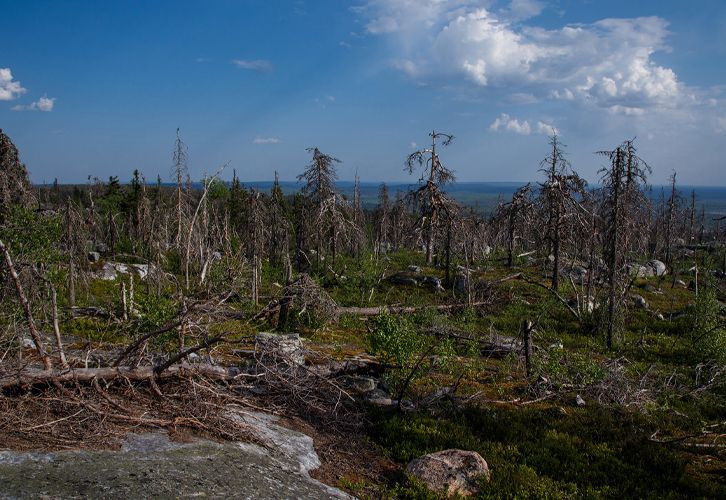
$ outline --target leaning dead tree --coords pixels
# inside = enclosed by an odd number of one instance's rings
[[[432,263],[432,249],[440,214],[443,210],[453,216],[453,201],[448,198],[443,188],[447,185],[453,185],[455,179],[454,172],[443,166],[436,151],[436,138],[442,138],[441,145],[448,146],[454,138],[452,135],[432,131],[429,135],[432,139],[432,148],[414,152],[407,157],[404,168],[412,175],[416,167],[424,166],[418,188],[409,192],[408,197],[420,207],[421,221],[425,229],[427,238],[426,263]]]

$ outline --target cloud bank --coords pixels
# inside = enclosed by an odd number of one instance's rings
[[[631,19],[605,19],[589,24],[568,25],[558,29],[547,30],[533,25],[530,19],[540,14],[546,4],[533,0],[513,0],[508,7],[495,13],[482,6],[484,2],[469,0],[371,0],[352,10],[364,18],[366,35],[388,36],[395,48],[391,64],[420,84],[444,88],[454,82],[468,90],[532,96],[537,101],[562,100],[603,109],[611,113],[636,114],[651,110],[665,110],[700,101],[678,78],[672,70],[655,64],[650,58],[654,52],[667,50],[668,22],[656,16]]]

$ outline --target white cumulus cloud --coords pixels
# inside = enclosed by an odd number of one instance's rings
[[[504,131],[524,135],[529,135],[533,132],[537,134],[547,134],[552,133],[553,129],[557,133],[556,129],[551,125],[546,124],[540,121],[533,128],[527,120],[520,123],[518,119],[512,119],[508,114],[502,113],[490,126],[488,130],[494,132]]]
[[[243,69],[248,69],[256,73],[261,74],[272,74],[274,70],[274,66],[272,62],[267,60],[256,60],[252,61],[244,60],[233,60],[232,63]]]
[[[686,89],[671,69],[657,65],[650,57],[654,52],[668,50],[665,40],[669,34],[667,21],[656,16],[631,19],[605,19],[589,24],[575,24],[552,29],[537,27],[535,18],[546,6],[538,0],[513,0],[506,8],[493,12],[481,6],[487,2],[472,0],[369,0],[354,11],[366,20],[366,34],[387,37],[393,48],[392,65],[420,83],[436,85],[440,82],[459,82],[459,86],[475,88],[480,92],[530,94],[538,99],[564,100],[593,105],[620,113],[624,109],[658,110],[671,109],[687,101]]]
[[[498,10],[501,18],[511,22],[514,22],[531,18],[539,15],[546,6],[545,2],[534,0],[513,0],[506,8]]]
[[[278,138],[260,138],[258,137],[253,140],[254,145],[255,144],[265,144],[272,143],[276,144],[278,143],[282,143],[282,140]]]
[[[27,106],[19,105],[13,107],[10,109],[16,111],[27,110],[36,110],[40,111],[49,112],[53,110],[54,104],[56,98],[49,98],[45,95],[36,102],[34,102]]]
[[[11,72],[9,68],[0,68],[0,100],[12,100],[27,92],[27,89],[21,87],[19,82],[13,80]]]

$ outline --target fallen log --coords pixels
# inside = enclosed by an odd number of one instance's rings
[[[96,380],[110,381],[119,378],[124,378],[134,381],[140,381],[150,379],[155,376],[159,378],[168,378],[178,376],[191,376],[195,375],[217,380],[232,380],[242,372],[237,368],[216,366],[208,364],[191,364],[184,363],[170,367],[161,373],[155,375],[154,366],[135,367],[112,367],[47,370],[27,369],[12,374],[0,376],[0,388],[6,388],[18,386],[26,386],[51,382],[90,382]]]
[[[352,314],[362,316],[375,316],[386,313],[391,314],[407,314],[428,309],[435,309],[441,311],[447,311],[457,309],[463,309],[468,306],[462,302],[462,304],[430,305],[417,307],[403,306],[386,306],[364,307],[337,307],[338,314]],[[487,304],[486,302],[478,302],[471,305],[476,306]]]

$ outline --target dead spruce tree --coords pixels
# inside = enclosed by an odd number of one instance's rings
[[[519,188],[513,194],[511,202],[499,204],[493,218],[493,225],[500,228],[499,232],[500,234],[498,240],[504,238],[507,251],[507,266],[511,268],[514,264],[515,251],[517,246],[517,241],[528,225],[533,212],[534,203],[532,199],[532,191],[531,184],[528,184]]]
[[[432,138],[432,148],[414,152],[407,157],[404,168],[412,175],[417,166],[426,166],[422,170],[422,175],[419,181],[418,188],[409,192],[408,196],[418,205],[421,215],[421,221],[424,228],[427,240],[426,263],[432,263],[432,249],[438,223],[439,214],[443,211],[451,212],[453,202],[446,196],[446,192],[441,189],[447,185],[453,185],[455,179],[454,172],[443,166],[436,151],[436,138],[442,138],[441,145],[448,146],[455,137],[451,135],[433,132],[428,135]]]
[[[374,248],[376,252],[384,251],[388,251],[390,244],[390,238],[389,234],[391,211],[391,200],[389,196],[389,188],[383,181],[379,188],[379,202],[376,208],[374,221],[375,235]]]
[[[561,246],[566,227],[573,227],[573,220],[578,216],[579,208],[578,200],[583,196],[587,183],[573,171],[570,162],[565,158],[564,145],[558,141],[557,136],[553,131],[550,140],[551,151],[540,163],[540,171],[546,174],[546,182],[539,183],[540,191],[538,202],[542,214],[546,221],[547,232],[546,237],[551,247],[551,251],[554,258],[551,287],[554,291],[558,290],[560,264],[561,256]]]
[[[636,155],[637,151],[632,140],[623,143],[613,151],[601,151],[596,153],[608,157],[611,165],[600,170],[604,196],[601,208],[602,217],[605,222],[605,258],[608,269],[607,281],[608,285],[607,348],[613,350],[615,330],[621,322],[621,304],[623,297],[622,288],[627,278],[625,271],[625,262],[634,223],[631,219],[635,207],[646,202],[642,188],[647,182],[647,173],[651,172],[650,167]]]
[[[338,177],[334,163],[340,163],[340,160],[322,153],[316,148],[307,148],[308,152],[313,154],[313,159],[304,172],[297,176],[298,181],[305,183],[303,187],[307,192],[305,201],[312,211],[313,225],[316,229],[316,243],[317,247],[316,260],[317,273],[321,273],[321,267],[328,251],[332,251],[333,262],[337,254],[339,238],[344,233],[346,214],[350,206],[340,195],[335,184]],[[322,275],[326,274],[326,267],[322,267]]]
[[[176,227],[174,242],[179,252],[181,252],[185,234],[184,227],[189,217],[189,201],[187,191],[191,183],[191,181],[188,170],[188,149],[186,145],[179,137],[179,129],[177,129],[177,139],[174,147],[173,164],[170,170],[170,177],[176,184],[176,189],[173,202],[174,206]]]

